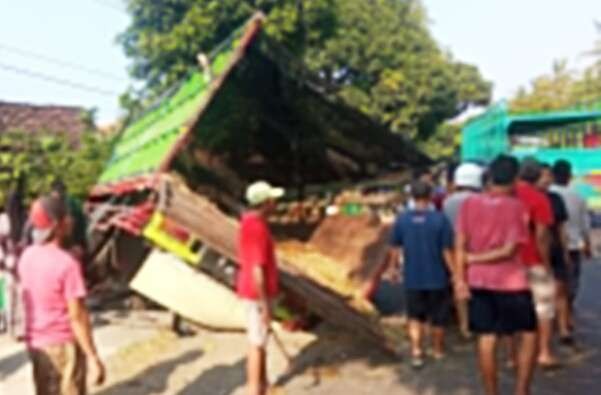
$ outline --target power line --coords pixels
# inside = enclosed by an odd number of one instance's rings
[[[62,60],[31,51],[0,43],[0,50],[3,50],[36,60],[40,60],[60,66],[76,70],[82,71],[88,74],[95,75],[100,77],[117,81],[125,81],[127,80],[116,75],[98,69],[92,68],[79,64]]]
[[[84,91],[93,92],[102,95],[114,97],[119,95],[119,93],[94,86],[88,85],[49,75],[7,64],[0,63],[0,68],[9,71],[32,78],[34,78],[76,89]]]

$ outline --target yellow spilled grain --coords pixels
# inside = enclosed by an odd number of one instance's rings
[[[334,260],[318,251],[310,245],[294,241],[288,241],[278,244],[278,253],[280,257],[285,260],[287,264],[294,267],[308,277],[325,287],[337,292],[341,296],[349,299],[349,304],[366,314],[374,314],[375,311],[372,305],[362,297],[361,292],[360,284],[351,278],[347,269]]]

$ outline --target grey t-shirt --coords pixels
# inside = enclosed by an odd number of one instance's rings
[[[574,190],[567,186],[553,185],[551,188],[552,191],[558,193],[563,199],[568,211],[568,217],[567,228],[569,247],[570,250],[579,250],[583,248],[585,238],[588,237],[591,227],[589,214],[585,200]]]
[[[443,206],[443,211],[451,223],[454,230],[456,227],[456,222],[459,212],[461,206],[466,199],[475,194],[474,192],[470,191],[462,191],[454,193],[445,199]]]

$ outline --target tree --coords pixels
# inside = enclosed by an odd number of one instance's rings
[[[418,138],[426,138],[433,134],[441,122],[458,114],[471,105],[488,104],[491,93],[491,84],[483,79],[476,67],[454,60],[451,55],[443,52],[429,33],[425,9],[418,0],[146,0],[129,0],[129,11],[132,17],[131,25],[119,38],[127,55],[133,60],[132,75],[147,82],[142,99],[152,97],[179,79],[194,64],[197,52],[207,53],[239,26],[258,8],[267,14],[266,33],[274,40],[280,43],[320,77],[325,91],[343,98],[347,103],[386,125],[394,131]],[[126,102],[131,106],[131,94]]]
[[[419,147],[425,152],[427,152],[432,159],[437,160],[447,159],[457,157],[461,146],[461,125],[452,123],[445,122],[439,126],[434,134],[430,138],[419,143]]]
[[[574,73],[569,70],[567,61],[562,60],[554,62],[551,74],[541,76],[535,79],[532,83],[531,89],[527,90],[523,88],[519,90],[516,96],[510,103],[511,112],[548,111],[561,109],[573,105],[575,80]]]
[[[545,111],[565,109],[573,107],[597,105],[601,104],[601,39],[595,43],[594,49],[585,54],[593,61],[581,72],[571,71],[566,60],[559,60],[554,62],[551,73],[536,78],[529,89],[522,87],[510,103],[510,110],[517,113],[522,112]],[[597,23],[597,27],[601,35],[601,27]]]
[[[351,105],[360,109],[397,132],[404,133],[411,137],[426,138],[433,134],[440,123],[459,114],[472,104],[486,104],[490,101],[491,84],[483,80],[476,68],[453,60],[451,56],[442,52],[428,31],[425,11],[419,2],[391,0],[359,1],[337,1],[338,26],[335,34],[325,39],[323,47],[308,48],[307,61],[310,67],[326,77],[328,84],[336,86],[340,95]]]
[[[0,145],[2,149],[0,156],[0,181],[3,185],[1,190],[6,191],[9,184],[21,174],[26,176],[28,197],[31,198],[48,191],[51,183],[58,178],[62,179],[68,187],[70,194],[84,201],[91,187],[95,184],[110,155],[112,139],[92,131],[86,132],[82,135],[77,149],[65,138],[59,134],[45,135],[34,134],[20,131],[2,132],[0,139]]]
[[[267,29],[270,35],[296,53],[301,51],[300,25],[298,5],[300,0],[128,0],[128,10],[132,17],[132,24],[118,38],[124,48],[126,55],[133,59],[132,76],[145,81],[148,89],[161,91],[182,77],[190,68],[195,66],[197,53],[208,53],[218,45],[245,22],[257,9],[269,15],[270,22]],[[307,36],[310,41],[316,40],[321,32],[329,30],[326,25],[332,23],[330,10],[333,0],[304,0],[303,28],[310,32]]]

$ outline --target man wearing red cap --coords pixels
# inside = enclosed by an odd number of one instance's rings
[[[34,244],[26,249],[19,260],[18,269],[24,299],[26,320],[25,329],[25,337],[33,367],[34,380],[37,395],[86,395],[86,369],[88,361],[93,370],[95,383],[100,384],[104,381],[105,369],[98,356],[92,334],[88,312],[84,303],[86,292],[80,264],[66,251],[62,248],[62,243],[69,231],[67,216],[67,208],[63,200],[55,197],[45,197],[39,199],[33,204],[30,215],[30,221],[33,227]]]

